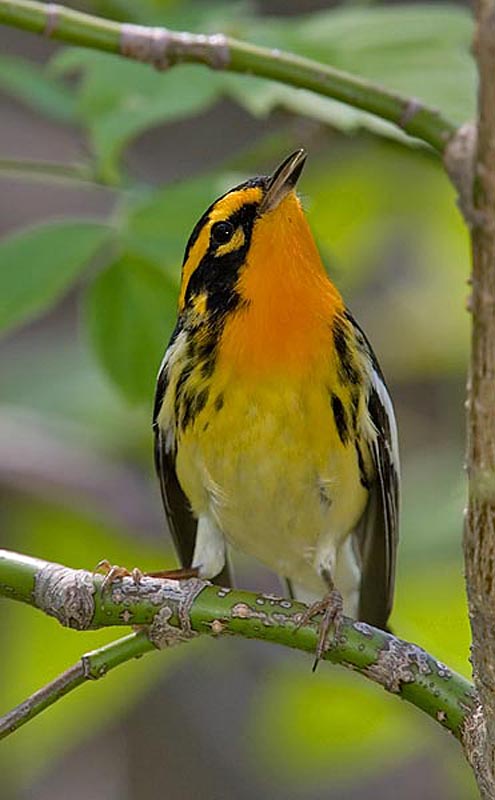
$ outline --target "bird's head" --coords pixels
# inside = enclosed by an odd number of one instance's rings
[[[210,206],[194,228],[186,248],[178,312],[184,314],[193,326],[204,322],[208,331],[221,330],[222,363],[242,365],[243,370],[270,373],[291,369],[301,372],[326,346],[333,317],[344,310],[342,298],[327,276],[295,188],[306,158],[302,148],[286,158],[271,176],[256,177],[229,191]]]
[[[283,273],[288,273],[295,268],[301,277],[308,267],[320,273],[324,270],[295,188],[304,166],[307,154],[300,148],[284,160],[272,175],[253,178],[227,192],[210,206],[195,226],[187,244],[183,265],[179,308],[194,307],[220,314],[235,309],[240,300],[251,301],[257,296],[270,293],[274,280],[278,281],[282,290],[285,282]]]

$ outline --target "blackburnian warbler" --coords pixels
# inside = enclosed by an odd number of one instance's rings
[[[182,566],[196,568],[200,577],[229,582],[227,544],[252,555],[286,579],[291,594],[323,611],[322,596],[330,597],[331,621],[337,617],[338,597],[346,614],[384,628],[392,606],[398,527],[399,475],[397,432],[392,404],[373,350],[326,273],[295,189],[306,158],[302,149],[288,157],[270,177],[258,177],[237,186],[211,205],[195,226],[185,250],[177,323],[158,375],[154,417],[156,463],[168,520]]]

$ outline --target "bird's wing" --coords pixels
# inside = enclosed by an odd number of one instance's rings
[[[156,471],[159,479],[162,499],[169,529],[182,567],[188,568],[192,564],[196,540],[197,528],[198,521],[193,514],[187,498],[180,485],[176,470],[176,444],[173,430],[165,431],[161,428],[158,419],[169,380],[168,360],[166,355],[162,363],[158,376],[155,397],[153,418],[154,442],[154,455]],[[232,585],[227,562],[221,573],[212,580],[215,584],[226,586]]]
[[[356,329],[360,336],[362,352],[368,360],[369,373],[371,377],[367,399],[365,421],[362,427],[362,436],[370,454],[375,476],[370,481],[368,505],[355,532],[355,544],[361,560],[361,583],[359,609],[359,619],[381,628],[385,627],[392,608],[394,590],[399,521],[400,473],[397,429],[393,407],[382,373],[372,349],[365,335],[354,322]]]

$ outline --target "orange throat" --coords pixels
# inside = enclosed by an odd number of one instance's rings
[[[236,288],[243,301],[239,310],[227,319],[221,340],[220,362],[226,369],[234,369],[236,373],[256,376],[303,375],[328,356],[331,341],[330,332],[333,318],[344,310],[342,298],[326,274],[311,232],[297,197],[292,191],[276,209],[260,218],[256,223],[247,261],[242,271]]]

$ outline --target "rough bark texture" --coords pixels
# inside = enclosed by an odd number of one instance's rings
[[[477,18],[474,52],[479,67],[479,129],[474,174],[474,214],[471,220],[473,261],[471,310],[473,317],[471,367],[468,395],[468,450],[469,502],[464,541],[468,598],[473,638],[472,655],[475,681],[479,691],[487,733],[477,745],[483,749],[472,762],[482,797],[495,798],[495,0],[479,0],[476,10]]]

